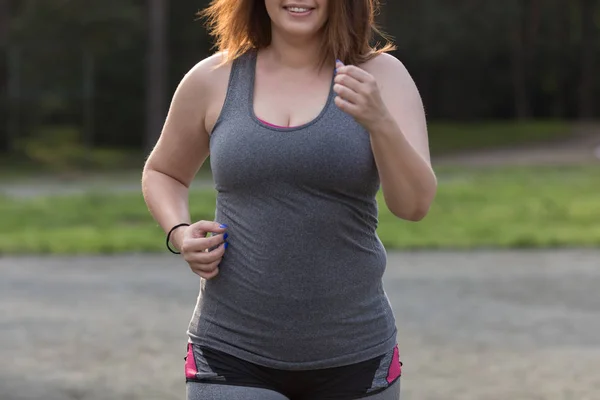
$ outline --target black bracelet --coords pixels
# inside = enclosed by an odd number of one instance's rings
[[[166,245],[169,251],[174,254],[180,254],[182,253],[173,250],[170,245],[170,237],[174,230],[180,227],[186,226],[190,226],[190,224],[188,223],[182,223],[177,225],[172,228],[171,229],[167,235],[166,240]]]

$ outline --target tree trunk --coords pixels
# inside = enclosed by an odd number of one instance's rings
[[[8,38],[10,22],[9,7],[8,0],[0,0],[0,121],[8,121],[8,109],[9,105],[8,96]],[[9,130],[8,123],[3,123],[0,127],[0,152],[5,152],[10,148],[8,130]]]
[[[146,121],[145,150],[150,151],[156,143],[161,133],[167,111],[167,59],[168,55],[167,42],[167,24],[168,0],[148,0],[147,4],[148,20],[147,33],[148,37],[147,60],[147,78]]]
[[[522,32],[521,31],[520,26],[513,31],[512,38],[513,43],[512,54],[512,71],[515,109],[516,117],[521,120],[529,118],[531,115],[531,111],[530,102],[528,94],[527,81],[525,67],[525,51]]]
[[[579,89],[579,115],[580,119],[590,119],[594,117],[594,97],[595,59],[594,54],[595,50],[596,28],[595,30],[594,12],[596,8],[597,0],[580,0],[579,4],[580,8],[582,25],[582,37],[580,59],[581,71]]]
[[[515,112],[518,119],[530,119],[533,115],[530,94],[530,90],[533,65],[535,58],[535,47],[539,30],[541,14],[540,4],[540,0],[523,0],[519,2],[519,16],[512,26],[511,38],[512,44],[512,66],[513,84],[515,104]]]
[[[567,72],[569,68],[569,63],[567,55],[570,53],[569,36],[570,28],[569,13],[570,4],[562,0],[556,0],[556,7],[554,15],[556,26],[556,45],[553,49],[554,54],[553,59],[556,84],[552,113],[553,117],[559,119],[566,118],[568,113],[567,110]]]

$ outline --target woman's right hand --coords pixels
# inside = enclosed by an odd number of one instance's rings
[[[228,245],[227,241],[228,235],[226,232],[227,226],[211,221],[199,221],[189,226],[181,232],[181,235],[178,241],[180,244],[180,251],[183,257],[190,267],[192,271],[201,277],[208,280],[214,278],[219,272],[219,266]],[[212,236],[207,237],[207,233],[212,233]]]

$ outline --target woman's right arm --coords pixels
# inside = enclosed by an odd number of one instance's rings
[[[166,234],[176,225],[183,223],[191,223],[188,202],[189,188],[195,176],[209,154],[209,136],[205,127],[205,119],[210,97],[210,72],[215,61],[213,56],[197,65],[185,75],[175,91],[162,132],[143,169],[142,182],[142,192],[150,213]],[[188,228],[177,228],[171,236],[171,242],[176,249],[180,250],[188,262],[193,261],[217,262],[204,253],[205,248],[222,245],[211,253],[214,257],[224,250],[222,234],[208,239],[204,238],[207,232],[222,233],[226,230],[214,221],[201,221]]]

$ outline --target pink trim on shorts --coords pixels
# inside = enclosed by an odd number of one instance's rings
[[[194,355],[192,343],[188,343],[188,348],[185,365],[185,375],[187,379],[195,379],[196,377],[197,371],[197,367]]]
[[[387,383],[392,384],[400,375],[401,377],[401,363],[399,357],[399,350],[397,345],[394,349],[394,352],[392,360],[390,366],[388,370]]]

